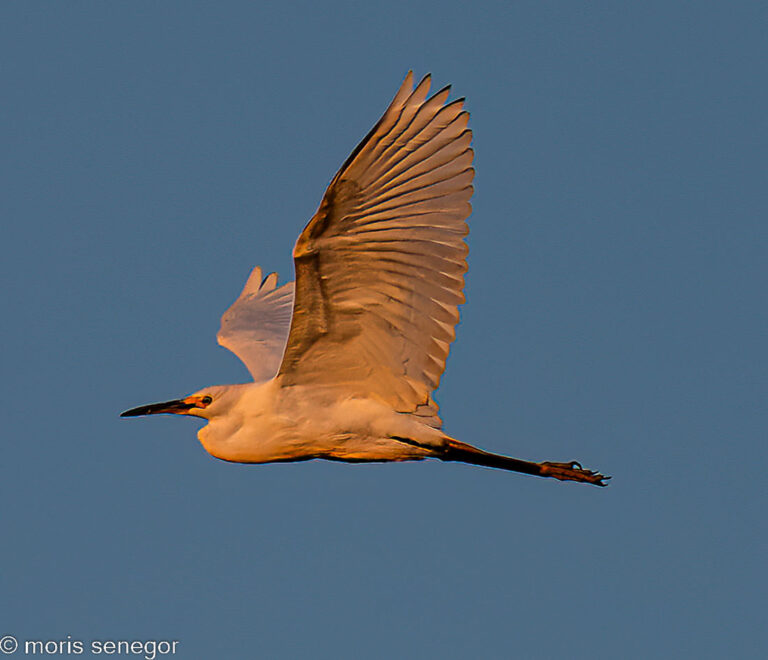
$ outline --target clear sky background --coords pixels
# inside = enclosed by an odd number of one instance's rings
[[[330,2],[7,2],[0,7],[0,211],[2,219],[2,405],[0,631],[25,639],[177,639],[182,658],[766,658],[768,315],[766,3],[652,2]],[[219,320],[255,264],[292,278],[291,247],[339,165],[378,118],[410,68],[469,99],[477,168],[465,307],[438,398],[448,432],[462,440],[524,459],[580,461],[615,477],[606,489],[442,462],[358,466],[323,462],[260,466],[231,465],[208,457],[195,438],[199,421],[168,416],[119,420],[125,408],[184,395],[206,385],[246,381],[245,367],[214,342]]]

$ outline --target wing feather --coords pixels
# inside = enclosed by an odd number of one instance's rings
[[[222,316],[220,329],[217,335],[218,343],[238,356],[248,369],[256,382],[266,381],[276,375],[282,359],[289,331],[294,297],[294,283],[290,282],[278,287],[278,273],[270,273],[267,277],[262,279],[262,270],[255,266],[242,292],[238,298]]]
[[[342,390],[347,396],[376,397],[398,411],[415,413],[434,426],[441,425],[431,393],[439,384],[459,317],[458,307],[462,302],[467,250],[465,240],[474,172],[468,116],[461,99],[448,103],[449,87],[428,98],[430,79],[427,75],[414,89],[410,71],[384,115],[348,158],[330,184],[318,210],[299,237],[293,252],[296,271],[296,296],[288,341],[278,375],[284,386],[310,383]]]

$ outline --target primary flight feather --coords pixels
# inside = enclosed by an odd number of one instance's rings
[[[253,463],[306,460],[316,458],[354,462],[419,460],[429,458],[469,463],[605,486],[606,478],[575,463],[529,462],[486,452],[445,435],[432,393],[440,383],[462,304],[467,248],[465,241],[472,191],[472,136],[462,98],[448,103],[449,87],[429,96],[430,76],[414,87],[410,71],[384,115],[348,158],[329,185],[319,208],[298,238],[293,253],[297,281],[278,286],[275,272],[263,278],[261,268],[254,269],[237,301],[224,313],[217,341],[240,357],[254,379],[253,383],[207,387],[185,398],[127,410],[122,416],[168,413],[195,415],[209,421],[197,434],[206,451],[223,460]]]

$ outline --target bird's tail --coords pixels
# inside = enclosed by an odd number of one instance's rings
[[[561,480],[568,480],[584,482],[600,486],[606,486],[606,481],[611,478],[584,468],[576,461],[561,463],[545,462],[539,463],[522,460],[484,451],[473,446],[453,439],[448,439],[444,448],[436,457],[444,461],[453,461],[496,468],[544,477],[551,477]]]

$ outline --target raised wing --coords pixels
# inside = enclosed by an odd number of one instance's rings
[[[218,343],[233,352],[245,365],[256,382],[266,381],[276,375],[282,358],[289,331],[294,295],[294,283],[290,282],[277,287],[278,278],[277,273],[272,273],[262,280],[262,270],[255,266],[240,296],[222,316],[220,329],[217,335]]]
[[[334,177],[318,210],[299,237],[295,247],[296,299],[288,342],[279,373],[285,385],[312,383],[341,388],[351,396],[377,397],[399,411],[433,415],[439,426],[430,392],[438,387],[459,316],[458,305],[464,302],[463,290],[467,248],[463,239],[469,231],[465,221],[471,211],[473,153],[467,112],[463,111],[463,98],[446,105],[449,87],[426,99],[431,78],[425,77],[414,90],[410,71],[387,111]]]

